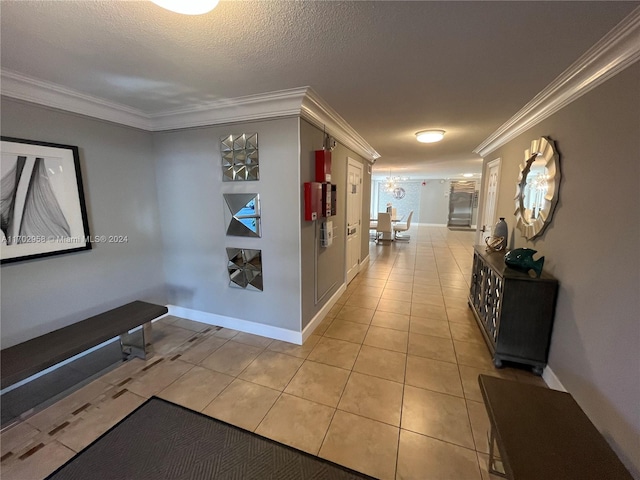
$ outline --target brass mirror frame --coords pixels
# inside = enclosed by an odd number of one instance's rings
[[[531,240],[541,235],[549,224],[553,216],[558,200],[558,194],[561,178],[560,159],[553,140],[546,137],[542,137],[532,141],[531,148],[525,151],[525,162],[521,164],[516,191],[515,201],[516,209],[514,213],[516,218],[516,227],[520,230],[523,237]],[[543,204],[539,211],[537,218],[528,220],[525,214],[524,197],[527,184],[527,177],[534,162],[541,157],[544,159],[547,172],[547,191],[544,197]]]

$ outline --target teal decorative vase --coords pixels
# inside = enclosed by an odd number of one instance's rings
[[[508,237],[508,226],[506,222],[504,217],[500,217],[499,221],[495,224],[493,235],[495,237],[502,237],[503,240],[497,246],[496,250],[505,250],[507,245]]]
[[[509,251],[505,256],[504,259],[506,265],[511,268],[525,272],[527,272],[532,269],[534,270],[538,278],[541,276],[545,258],[544,256],[537,260],[533,260],[533,255],[538,251],[528,248],[520,248]]]

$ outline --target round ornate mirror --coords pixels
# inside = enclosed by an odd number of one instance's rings
[[[525,151],[525,161],[520,167],[520,174],[518,180],[515,200],[516,206],[515,214],[516,218],[516,226],[525,238],[531,240],[542,234],[550,222],[558,199],[558,191],[561,177],[559,161],[559,157],[553,141],[544,136],[531,142],[531,148]]]
[[[406,193],[405,189],[401,187],[397,187],[393,189],[392,196],[396,199],[402,199],[405,197]]]

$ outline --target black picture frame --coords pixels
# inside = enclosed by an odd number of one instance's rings
[[[0,197],[1,229],[0,236],[0,263],[4,264],[92,249],[80,164],[78,147],[53,143],[1,136],[0,182]]]

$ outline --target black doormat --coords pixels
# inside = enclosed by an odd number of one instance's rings
[[[48,477],[52,480],[85,480],[89,479],[112,480],[165,480],[236,479],[274,480],[331,479],[344,480],[373,478],[341,466],[164,400],[154,397],[147,401]]]

